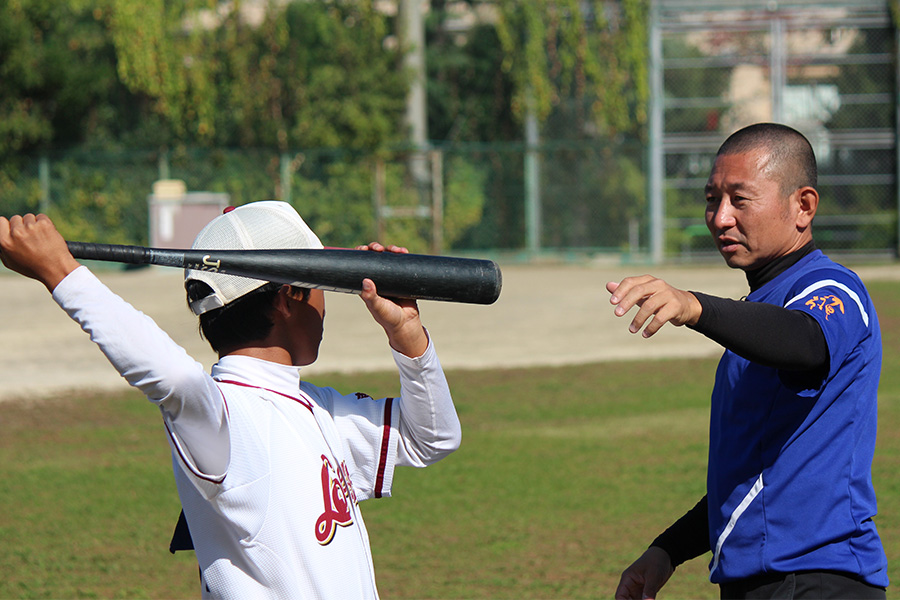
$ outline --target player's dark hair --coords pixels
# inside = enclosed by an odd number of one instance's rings
[[[817,184],[817,167],[815,155],[812,146],[805,136],[793,128],[777,123],[758,123],[739,130],[731,135],[719,148],[717,156],[739,154],[764,148],[769,154],[769,162],[768,169],[775,180],[779,182],[782,194],[787,195],[802,187],[810,186],[815,188]]]
[[[199,326],[201,335],[217,353],[265,338],[270,332],[274,324],[270,316],[275,298],[282,284],[274,283],[267,283],[262,286],[229,303],[222,307],[208,311],[199,316]],[[185,283],[188,303],[208,296],[214,291],[203,281],[191,280]],[[310,291],[304,288],[292,287],[294,291],[306,297]]]

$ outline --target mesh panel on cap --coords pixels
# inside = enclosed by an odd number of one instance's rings
[[[193,249],[228,249],[243,250],[266,249],[320,249],[324,246],[289,203],[274,201],[260,201],[241,206],[215,218],[200,232],[192,245]],[[185,279],[204,281],[215,291],[211,296],[192,303],[192,309],[198,314],[220,307],[264,285],[265,281],[205,271],[185,270]]]

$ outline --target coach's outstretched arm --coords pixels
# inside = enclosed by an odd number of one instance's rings
[[[823,375],[828,365],[829,356],[827,343],[821,328],[815,319],[804,311],[758,302],[748,302],[712,296],[698,292],[683,291],[649,275],[625,278],[621,283],[610,282],[606,284],[617,316],[623,316],[636,305],[639,309],[628,328],[631,333],[636,333],[650,319],[642,335],[648,339],[666,323],[689,327],[742,357],[761,364],[794,372],[808,373],[812,377]]]
[[[71,254],[64,239],[58,232],[48,217],[42,214],[36,215],[30,213],[22,216],[0,217],[0,258],[5,266],[11,270],[43,283],[50,292],[70,273],[81,265]]]

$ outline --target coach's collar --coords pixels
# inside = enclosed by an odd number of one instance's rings
[[[803,247],[789,254],[777,258],[762,267],[753,271],[746,272],[746,277],[751,291],[755,291],[785,271],[798,262],[803,258],[817,249],[814,241],[811,241]]]

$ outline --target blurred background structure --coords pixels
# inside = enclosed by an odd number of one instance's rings
[[[682,256],[707,245],[708,233],[696,208],[711,165],[711,157],[727,132],[756,121],[780,121],[801,130],[814,145],[820,168],[819,186],[823,199],[815,224],[816,240],[826,251],[876,255],[895,255],[897,244],[897,35],[887,3],[852,0],[833,2],[776,1],[760,2],[662,0],[651,5],[651,119],[649,185],[653,240],[667,240],[675,245],[652,247],[654,257],[661,258],[680,249]]]
[[[828,253],[894,260],[900,245],[898,166],[898,31],[889,0],[532,0],[339,0],[147,1],[16,0],[0,6],[0,215],[39,210],[53,216],[68,239],[146,245],[171,231],[174,206],[197,207],[275,198],[293,203],[329,246],[347,246],[372,239],[399,241],[419,252],[490,255],[516,260],[599,257],[626,262],[688,262],[717,256],[703,222],[703,188],[715,149],[730,132],[754,121],[773,120],[797,127],[814,142],[820,163],[821,206],[816,223],[816,240]],[[156,190],[183,189],[182,197],[159,203]]]

